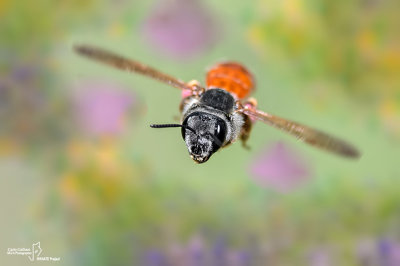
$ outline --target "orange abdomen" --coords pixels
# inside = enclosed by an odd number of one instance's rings
[[[245,67],[238,63],[232,62],[224,62],[226,63],[221,63],[214,66],[207,72],[206,81],[207,88],[220,88],[228,91],[236,95],[240,99],[247,98],[254,89],[255,84],[254,79],[252,75]]]

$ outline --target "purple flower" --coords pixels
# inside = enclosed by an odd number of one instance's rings
[[[226,262],[226,254],[227,250],[226,249],[226,245],[225,240],[221,237],[219,237],[213,247],[212,252],[212,256],[214,261],[214,265],[222,266],[227,265]]]
[[[199,235],[195,235],[191,240],[188,245],[187,250],[188,248],[189,261],[189,265],[192,266],[200,266],[205,265],[205,245],[203,237]]]
[[[230,251],[228,255],[228,263],[225,265],[234,266],[246,266],[251,265],[250,262],[250,258],[248,253],[247,252],[239,251]]]
[[[133,94],[125,92],[118,85],[105,82],[86,82],[78,88],[78,92],[76,96],[76,115],[83,130],[92,135],[98,136],[101,135],[112,135],[120,133],[123,129],[124,125],[124,119],[128,110],[135,102],[135,98]]]
[[[12,71],[11,75],[14,80],[21,82],[29,82],[33,81],[38,74],[39,74],[36,68],[30,65],[21,65],[19,66],[14,68]]]
[[[144,259],[144,265],[147,266],[166,266],[167,264],[165,256],[160,251],[156,250],[151,250],[147,252]]]
[[[291,149],[283,143],[279,142],[270,147],[264,149],[255,159],[250,166],[250,172],[256,182],[264,186],[269,187],[281,192],[287,192],[297,187],[309,177],[310,177],[310,170],[308,165],[303,156]]]
[[[147,42],[161,53],[167,55],[180,59],[189,59],[203,52],[216,42],[219,30],[216,22],[207,9],[197,0],[183,0],[163,1],[158,1],[147,20],[145,22],[143,28],[143,34]]]
[[[392,247],[392,242],[386,239],[383,239],[378,242],[378,245],[379,255],[381,261],[381,265],[385,266],[389,266],[390,264],[390,255]]]
[[[244,266],[249,266],[253,264],[252,255],[247,251],[240,251],[238,255],[238,259],[239,259],[241,265]]]
[[[380,261],[380,265],[389,266],[395,266],[400,265],[400,244],[394,241],[386,239],[383,239],[378,242],[378,246]]]

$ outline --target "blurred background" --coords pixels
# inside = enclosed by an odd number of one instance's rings
[[[204,0],[100,0],[17,1],[0,0],[0,207],[0,265],[31,265],[27,256],[7,255],[7,248],[30,248],[33,243],[41,242],[42,256],[60,257],[60,262],[41,262],[62,265],[214,266],[280,265],[308,265],[317,266],[340,265],[400,265],[400,26],[398,1],[365,0],[349,1],[289,0],[218,1]],[[260,109],[324,130],[351,142],[362,151],[360,160],[346,160],[312,148],[264,124],[256,123],[246,150],[238,143],[214,155],[206,164],[196,165],[189,157],[179,129],[154,130],[148,127],[152,123],[175,123],[179,115],[180,91],[141,76],[122,72],[77,56],[72,49],[72,45],[81,43],[99,46],[136,59],[186,81],[197,79],[203,83],[207,68],[222,60],[236,60],[247,66],[256,77],[257,89],[254,95],[258,100]]]

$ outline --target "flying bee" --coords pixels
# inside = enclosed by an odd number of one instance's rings
[[[138,73],[160,81],[181,90],[183,97],[180,105],[181,117],[181,124],[157,124],[149,125],[153,128],[162,128],[179,127],[191,158],[197,163],[204,163],[217,151],[240,139],[245,147],[254,121],[258,120],[288,133],[300,140],[311,145],[347,158],[357,158],[361,155],[356,148],[344,141],[320,131],[298,123],[261,111],[257,109],[257,100],[248,96],[254,91],[255,83],[252,74],[241,64],[234,62],[226,62],[215,65],[206,74],[206,87],[201,86],[199,82],[194,80],[187,83],[170,76],[151,67],[105,50],[90,46],[80,45],[74,47],[78,54],[125,71]]]

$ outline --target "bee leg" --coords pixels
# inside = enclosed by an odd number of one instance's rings
[[[242,142],[242,145],[245,149],[250,150],[250,148],[246,143],[248,139],[250,136],[250,134],[252,126],[252,122],[249,116],[245,115],[244,116],[244,123],[242,127],[242,129],[239,137]]]

